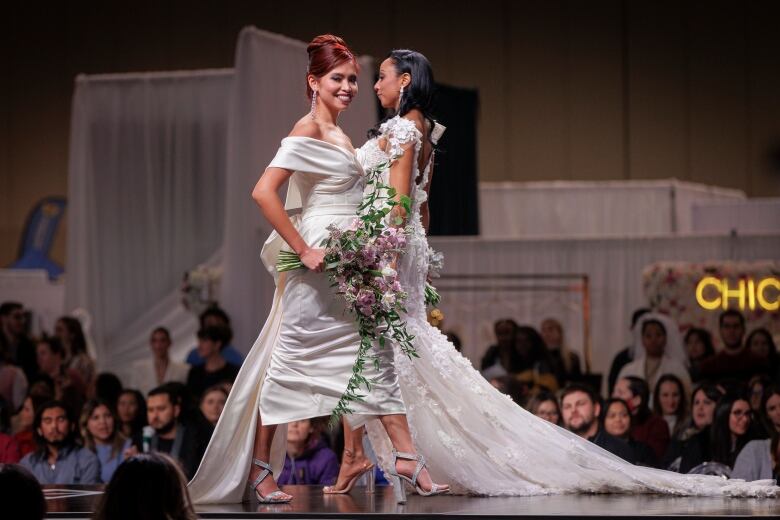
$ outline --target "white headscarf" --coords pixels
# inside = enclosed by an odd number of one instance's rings
[[[633,329],[634,342],[630,352],[634,360],[646,357],[646,353],[642,341],[642,332],[645,321],[657,321],[661,323],[665,329],[667,341],[664,351],[664,356],[677,360],[685,366],[689,366],[688,357],[684,347],[683,340],[676,322],[666,315],[654,312],[648,312],[641,316]]]

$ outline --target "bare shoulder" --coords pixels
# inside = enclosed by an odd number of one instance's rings
[[[289,137],[307,137],[317,139],[322,139],[323,137],[321,129],[319,125],[307,115],[297,121],[289,135]]]
[[[417,109],[412,109],[403,116],[403,118],[412,121],[416,127],[423,135],[427,134],[426,122],[424,117],[421,111]]]

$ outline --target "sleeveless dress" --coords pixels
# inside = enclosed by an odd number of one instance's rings
[[[391,158],[378,145],[378,139],[385,137],[396,150],[401,142],[414,142],[413,179],[421,179],[411,187],[412,209],[407,225],[411,232],[408,249],[398,270],[401,283],[408,293],[406,323],[420,357],[412,360],[401,354],[394,344],[396,368],[415,446],[427,459],[429,470],[434,481],[449,483],[454,493],[488,495],[537,495],[571,493],[660,493],[676,495],[721,496],[778,496],[779,489],[772,480],[749,482],[699,475],[685,475],[633,465],[580,437],[532,414],[495,389],[455,348],[440,331],[427,322],[424,288],[428,267],[428,244],[419,209],[428,196],[425,190],[430,172],[429,164],[420,175],[416,168],[421,136],[411,121],[397,117],[380,126],[381,136],[367,142],[357,153],[365,169]],[[375,420],[366,424],[371,443],[385,472],[392,467],[391,445],[385,432]]]
[[[250,467],[258,410],[265,425],[280,424],[330,414],[346,389],[357,354],[360,340],[354,318],[347,312],[341,296],[336,295],[325,274],[302,269],[281,273],[276,272],[275,265],[279,251],[287,246],[275,231],[266,242],[261,256],[267,268],[276,279],[277,287],[269,317],[240,370],[196,475],[188,486],[194,503],[235,503],[244,500]],[[307,244],[317,247],[328,234],[327,227],[332,224],[345,229],[356,217],[357,209],[363,197],[363,171],[355,156],[345,149],[320,140],[304,137],[286,137],[269,166],[291,170],[285,210],[296,215],[290,218]],[[378,371],[372,364],[366,367],[366,375],[376,381],[364,402],[350,403],[354,413],[348,417],[354,428],[379,415],[405,413],[392,357],[393,351],[388,348],[383,351]],[[282,470],[286,448],[286,426],[278,428],[273,441],[271,463],[277,475]]]

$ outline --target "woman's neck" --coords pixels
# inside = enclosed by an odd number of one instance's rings
[[[305,445],[306,445],[305,441],[288,441],[287,446],[287,452],[290,457],[293,458],[299,457],[305,450]]]
[[[219,370],[223,368],[227,364],[226,362],[219,352],[210,356],[205,360],[204,367],[207,372],[214,372]]]

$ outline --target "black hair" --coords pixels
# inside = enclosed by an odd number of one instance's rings
[[[391,114],[368,132],[369,138],[378,136],[381,123],[395,116],[403,116],[415,108],[422,113],[424,119],[430,123],[432,129],[435,122],[431,112],[435,93],[435,85],[432,68],[429,61],[422,53],[407,49],[395,49],[388,54],[387,59],[391,60],[397,73],[402,74],[408,73],[411,77],[411,82],[405,87],[398,111]],[[432,145],[434,144],[429,133],[428,138]]]
[[[776,437],[778,433],[774,425],[767,415],[766,408],[768,402],[771,397],[775,395],[780,395],[780,383],[772,383],[764,387],[762,395],[761,406],[759,413],[761,419],[767,432]]]
[[[2,397],[0,395],[0,433],[9,433],[10,428],[11,424],[10,422],[11,412],[11,404]]]
[[[740,393],[728,395],[721,399],[715,410],[713,421],[710,431],[711,437],[711,445],[712,461],[725,464],[733,468],[737,456],[742,449],[752,438],[752,427],[749,427],[745,434],[738,437],[732,451],[732,434],[729,425],[731,412],[734,405],[737,401],[745,401],[749,405],[750,401],[747,395]]]
[[[151,390],[147,395],[147,399],[157,395],[167,395],[172,405],[181,405],[181,394],[176,387],[168,383],[165,383]]]
[[[652,311],[648,308],[640,308],[635,310],[632,314],[631,323],[631,329],[633,329],[641,316]]]
[[[605,422],[608,411],[611,405],[617,403],[623,406],[628,414],[629,420],[629,433],[634,422],[634,418],[631,413],[631,409],[626,401],[622,399],[613,397],[606,400],[602,406],[600,418],[599,418],[601,429],[605,429]]]
[[[728,309],[721,313],[719,317],[719,326],[722,327],[724,319],[729,316],[736,316],[739,320],[743,328],[745,325],[745,320],[744,315],[740,312],[734,309]]]
[[[81,322],[76,318],[69,316],[61,316],[58,321],[62,322],[71,337],[70,354],[71,356],[77,354],[87,352],[87,345]]]
[[[660,320],[656,319],[649,319],[645,321],[644,321],[642,325],[641,333],[644,334],[646,329],[648,325],[653,324],[659,326],[665,335],[667,335],[668,331],[667,331],[665,326]]]
[[[691,336],[697,336],[704,345],[705,351],[704,357],[709,357],[714,356],[715,352],[710,332],[705,329],[700,328],[692,327],[686,333],[684,337],[684,342],[686,346]]]
[[[628,380],[629,388],[633,395],[640,397],[641,403],[638,408],[635,415],[639,424],[643,423],[647,416],[650,415],[649,402],[649,385],[644,379],[634,376],[626,376],[621,379]]]
[[[561,392],[559,397],[561,407],[566,396],[576,392],[582,392],[586,394],[594,405],[597,404],[602,404],[595,390],[589,385],[582,383],[568,383]]]
[[[115,374],[108,372],[104,372],[97,375],[95,382],[95,393],[96,397],[104,400],[109,404],[111,408],[116,408],[117,401],[123,390],[123,387],[120,379]]]
[[[159,333],[163,333],[166,337],[168,341],[171,341],[171,337],[170,332],[167,328],[162,326],[158,326],[152,331],[151,335],[153,335],[159,332]],[[202,322],[202,317],[201,319],[201,324]],[[229,324],[229,319],[228,322]]]
[[[661,387],[663,383],[670,382],[674,383],[677,387],[680,394],[678,407],[674,414],[677,419],[674,431],[669,433],[675,438],[683,426],[688,415],[688,401],[687,403],[685,388],[680,378],[673,374],[668,373],[661,376],[656,383],[653,395],[653,412],[663,418],[663,411],[660,402]]]
[[[212,305],[200,314],[199,319],[202,328],[206,325],[204,325],[206,318],[213,316],[218,318],[222,320],[226,325],[230,325],[230,319],[227,313],[220,307],[216,305]]]
[[[0,502],[3,508],[4,517],[19,520],[39,520],[44,518],[47,508],[46,501],[40,484],[30,471],[21,465],[11,464],[0,464]]]
[[[10,314],[15,310],[24,308],[22,304],[18,302],[14,301],[7,301],[0,304],[0,316],[6,316]]]
[[[70,426],[70,432],[62,444],[65,448],[71,446],[75,443],[76,435],[76,423],[71,408],[65,402],[58,400],[52,400],[43,404],[35,410],[35,416],[33,424],[33,436],[38,448],[35,455],[39,460],[43,460],[47,455],[47,441],[38,431],[41,426],[43,413],[48,410],[56,408],[60,408],[64,410],[65,414]]]
[[[136,415],[129,425],[131,430],[130,437],[142,431],[142,428],[147,425],[147,413],[146,400],[143,394],[138,389],[123,389],[119,396],[120,397],[125,394],[133,395],[136,401],[138,408]],[[117,403],[118,405],[118,398]]]
[[[223,326],[207,326],[209,327],[204,327],[198,330],[197,335],[198,339],[204,339],[216,342],[220,342],[220,350],[226,347],[232,336],[232,332],[229,327]]]

